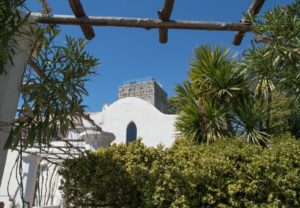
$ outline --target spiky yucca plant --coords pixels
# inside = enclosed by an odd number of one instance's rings
[[[218,139],[224,138],[225,134],[226,124],[224,114],[222,110],[217,106],[216,102],[210,101],[198,100],[195,93],[191,83],[189,81],[185,81],[182,86],[178,84],[175,90],[179,96],[183,103],[180,107],[180,112],[177,121],[175,125],[179,132],[179,136],[188,138],[192,140],[200,142],[211,143]]]
[[[233,107],[234,113],[236,116],[236,120],[235,118],[236,125],[240,125],[241,126],[240,131],[241,138],[243,138],[247,140],[247,142],[264,146],[268,144],[269,133],[268,135],[265,130],[264,122],[266,118],[266,105],[253,97],[248,96],[243,99],[242,99]]]
[[[204,44],[204,45],[196,47],[194,51],[194,58],[190,62],[190,70],[188,75],[196,90],[197,96],[210,100],[214,100],[223,104],[227,105],[233,101],[239,96],[248,92],[247,86],[248,84],[245,75],[244,71],[237,62],[237,61],[231,53],[229,48],[219,45],[214,45]]]
[[[228,48],[217,45],[212,46],[205,44],[193,50],[195,56],[191,61],[190,66],[191,68],[188,74],[190,79],[189,81],[184,81],[182,85],[177,85],[175,90],[181,103],[179,116],[176,123],[176,127],[179,132],[179,135],[197,141],[210,143],[218,139],[228,136],[233,137],[239,135],[244,138],[249,142],[254,144],[267,145],[268,135],[265,131],[265,108],[262,100],[254,99],[254,93],[251,89],[249,82],[249,75],[235,59],[231,54]]]

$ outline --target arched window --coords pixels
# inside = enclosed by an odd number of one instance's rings
[[[137,130],[136,126],[134,122],[130,122],[128,126],[127,125],[126,136],[126,145],[130,144],[128,143],[131,142],[132,142],[136,140],[137,138]]]

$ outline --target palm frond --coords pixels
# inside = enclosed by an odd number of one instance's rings
[[[248,97],[241,100],[235,105],[233,109],[236,116],[235,120],[236,124],[242,126],[241,133],[242,140],[243,139],[245,139],[250,143],[266,146],[268,144],[268,140],[269,136],[264,129],[264,123],[266,119],[266,105],[263,104],[257,100],[253,97],[248,96]]]

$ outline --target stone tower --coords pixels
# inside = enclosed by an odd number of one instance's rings
[[[127,97],[137,97],[142,99],[145,100],[153,105],[159,110],[164,113],[167,113],[168,109],[167,108],[167,93],[163,90],[161,85],[155,81],[153,77],[149,77],[147,78],[139,79],[127,81],[123,83],[123,86],[118,87],[118,99],[124,98]]]

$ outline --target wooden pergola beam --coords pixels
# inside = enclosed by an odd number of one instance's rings
[[[76,17],[86,17],[86,15],[82,5],[80,1],[81,0],[69,0],[69,3],[71,8],[73,12]],[[86,39],[90,40],[95,37],[95,34],[93,29],[92,26],[88,25],[81,24],[80,26],[86,38]]]
[[[163,21],[169,21],[173,8],[174,2],[174,0],[165,0],[164,3],[163,8],[160,10],[158,12],[159,19]],[[160,43],[167,43],[168,39],[168,29],[164,28],[159,28],[159,39]]]
[[[265,1],[266,0],[253,0],[253,1],[248,10],[247,13],[249,13],[254,16],[256,16],[259,12],[263,5]],[[240,45],[243,38],[246,32],[238,31],[237,31],[234,36],[232,43],[235,45]],[[240,22],[245,23],[245,19],[243,17]]]
[[[125,27],[132,27],[148,29],[156,28],[175,29],[185,29],[198,30],[221,31],[237,31],[246,32],[250,30],[250,26],[246,24],[240,23],[224,22],[202,21],[189,21],[177,20],[163,21],[158,19],[144,18],[138,18],[116,17],[106,17],[94,16],[76,17],[72,15],[44,15],[40,13],[31,13],[30,17],[34,19],[37,23],[43,23],[71,25],[110,26]]]

